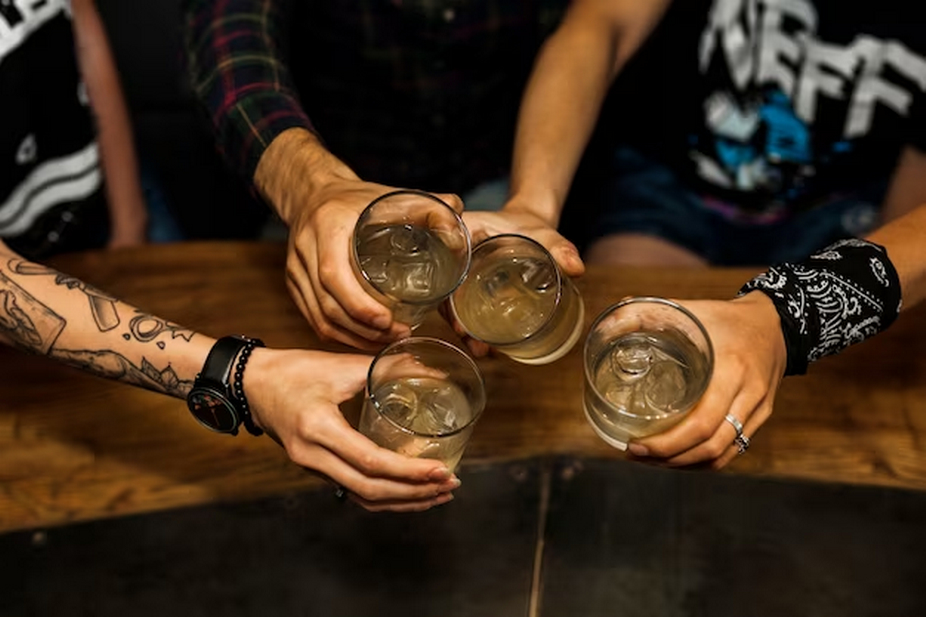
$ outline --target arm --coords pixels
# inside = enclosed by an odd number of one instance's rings
[[[584,266],[574,245],[556,232],[565,200],[578,164],[596,123],[604,100],[616,76],[653,30],[672,0],[576,0],[571,5],[561,25],[542,48],[523,97],[516,134],[511,176],[511,197],[500,213],[472,213],[464,216],[476,239],[504,233],[518,233],[530,236],[545,245],[568,275],[577,276],[584,272]]]
[[[572,4],[562,24],[542,48],[524,95],[517,128],[512,169],[512,199],[506,208],[530,210],[553,228],[557,226],[565,198],[583,151],[587,144],[610,86],[623,67],[651,33],[668,8],[671,0],[578,0]]]
[[[298,350],[257,349],[253,353],[244,374],[244,389],[256,422],[283,446],[294,463],[320,472],[349,489],[354,499],[369,509],[417,510],[449,501],[449,492],[460,484],[439,461],[407,458],[374,445],[350,427],[337,407],[364,387],[369,357]],[[0,342],[65,363],[88,373],[179,398],[185,399],[215,340],[135,308],[68,275],[21,258],[0,242]]]
[[[128,246],[143,243],[146,237],[147,213],[139,177],[138,164],[133,142],[133,134],[116,67],[107,39],[105,30],[93,0],[72,0],[73,21],[79,66],[97,122],[97,128],[111,220],[110,246]]]
[[[877,244],[884,246],[900,278],[903,300],[902,310],[909,309],[926,299],[926,253],[923,248],[926,238],[926,202],[907,214],[883,226],[869,235],[867,239]]]
[[[290,229],[286,271],[288,288],[301,312],[320,337],[372,351],[409,333],[407,325],[394,323],[391,312],[364,291],[351,269],[348,250],[351,232],[362,210],[376,198],[394,188],[363,181],[349,167],[326,149],[302,108],[288,72],[282,47],[288,4],[285,0],[230,0],[223,2],[184,0],[186,44],[192,82],[213,123],[219,147],[230,164],[249,180]],[[455,195],[439,195],[448,203],[460,210],[463,204]]]
[[[633,454],[675,466],[708,463],[717,468],[724,466],[738,454],[731,445],[735,436],[734,429],[723,418],[729,412],[743,424],[746,436],[750,438],[772,414],[775,396],[787,364],[788,350],[782,332],[782,324],[774,304],[767,295],[757,291],[731,301],[690,301],[683,303],[699,317],[711,336],[715,351],[715,372],[705,395],[688,417],[669,431],[631,445]],[[922,248],[926,235],[926,204],[874,231],[866,239],[884,247],[899,277],[904,311],[926,299],[926,256]],[[885,310],[896,310],[896,305]]]
[[[886,223],[903,216],[921,204],[926,203],[926,157],[925,153],[913,146],[907,146],[900,156],[882,205],[882,222]]]

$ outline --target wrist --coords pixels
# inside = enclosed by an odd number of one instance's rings
[[[773,350],[774,357],[783,374],[787,361],[788,351],[780,315],[774,302],[765,294],[759,291],[753,291],[732,300],[735,304],[749,306],[751,313],[754,317],[761,338],[767,339]]]
[[[267,427],[261,413],[265,407],[262,396],[267,392],[267,383],[278,370],[275,366],[273,350],[265,348],[255,348],[250,357],[247,368],[243,376],[243,392],[250,405],[250,413],[255,426],[265,431]]]
[[[316,135],[304,128],[291,128],[278,135],[263,152],[254,173],[254,184],[262,196],[274,209],[283,221],[289,226],[300,213],[307,208],[311,209],[317,200],[316,196],[332,183],[359,179],[349,167],[328,151]]]
[[[543,192],[538,191],[530,193],[515,192],[505,205],[503,211],[511,213],[528,214],[543,221],[547,225],[554,229],[558,227],[562,209],[562,201],[551,192]]]

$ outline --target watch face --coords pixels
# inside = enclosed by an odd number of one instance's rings
[[[190,393],[187,400],[189,409],[199,422],[208,428],[218,432],[229,433],[235,430],[239,424],[237,412],[226,398],[218,392],[202,388],[194,388]]]

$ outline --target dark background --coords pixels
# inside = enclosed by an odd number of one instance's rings
[[[97,5],[107,28],[134,124],[136,143],[145,169],[155,177],[175,218],[186,236],[192,239],[213,238],[254,238],[271,212],[269,208],[255,198],[248,185],[225,166],[214,145],[207,118],[194,100],[183,66],[181,20],[178,0],[97,0]]]

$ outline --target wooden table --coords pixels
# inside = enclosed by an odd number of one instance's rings
[[[0,363],[0,531],[47,526],[208,502],[273,495],[317,485],[321,481],[290,463],[281,449],[268,439],[219,436],[203,430],[191,419],[182,401],[88,376],[41,358],[1,348]],[[759,432],[747,456],[740,457],[724,472],[926,489],[926,310],[912,310],[883,336],[814,366],[809,377],[787,379],[778,397],[775,414]],[[276,347],[317,346],[317,341],[289,299],[283,282],[284,247],[278,244],[192,243],[72,256],[56,261],[54,265],[145,309],[208,334],[248,333]],[[482,361],[490,402],[463,461],[492,462],[551,455],[614,457],[622,455],[601,442],[587,425],[581,409],[582,356],[578,347],[563,360],[546,367],[527,367],[499,357]],[[689,270],[591,269],[580,282],[589,322],[605,307],[625,295],[647,294],[685,298],[729,298],[753,272],[742,270]]]

